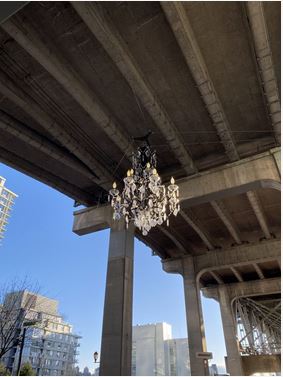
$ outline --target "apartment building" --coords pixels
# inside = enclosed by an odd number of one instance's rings
[[[22,292],[16,292],[9,295],[6,300],[11,300],[11,295],[18,295],[19,308],[25,309],[27,300],[32,300],[32,305],[29,305],[28,314],[24,322],[15,334],[17,336],[24,333],[23,330],[25,321],[29,320],[36,321],[35,325],[26,328],[23,345],[21,365],[28,361],[37,375],[41,376],[74,375],[77,360],[79,341],[80,337],[72,332],[72,327],[69,323],[65,322],[58,312],[58,301],[27,291]],[[20,361],[20,344],[11,350],[2,360],[8,369],[15,375],[16,375]]]
[[[11,210],[14,203],[14,201],[17,196],[15,193],[8,189],[5,185],[6,179],[0,176],[0,246],[4,237],[4,233],[5,233],[9,218],[11,214]]]

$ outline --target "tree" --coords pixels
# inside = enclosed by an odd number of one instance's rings
[[[22,281],[16,281],[4,286],[0,290],[0,362],[4,355],[8,353],[11,349],[19,345],[21,340],[20,336],[23,325],[26,320],[34,320],[36,314],[29,310],[35,305],[36,297],[34,292],[38,292],[38,288],[32,285],[25,280]]]
[[[29,363],[24,363],[22,367],[21,368],[20,372],[20,376],[35,376],[35,372],[32,368],[31,364]]]
[[[91,376],[91,374],[88,367],[85,367],[82,374],[84,376]]]

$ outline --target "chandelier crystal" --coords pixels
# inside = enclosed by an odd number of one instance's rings
[[[147,235],[150,229],[165,222],[169,225],[169,216],[172,214],[176,216],[180,210],[179,197],[179,187],[175,183],[173,176],[167,189],[162,183],[161,178],[158,174],[156,167],[157,163],[156,152],[151,150],[148,144],[137,149],[132,158],[132,168],[127,171],[127,176],[123,179],[124,183],[124,187],[122,193],[118,190],[116,182],[113,183],[113,187],[109,192],[109,200],[114,210],[113,215],[113,220],[118,220],[123,216],[125,219],[127,229],[130,221],[133,221],[135,226],[139,228],[144,236]]]

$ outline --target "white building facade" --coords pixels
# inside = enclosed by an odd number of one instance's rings
[[[170,375],[190,375],[188,343],[187,339],[172,339],[172,330],[171,325],[164,323],[155,323],[157,324],[138,325],[133,327],[132,369],[132,375],[151,375],[155,376]]]
[[[38,321],[36,325],[26,329],[24,340],[21,365],[29,361],[36,374],[44,376],[49,375],[55,376],[60,375],[74,375],[78,352],[79,342],[80,337],[72,333],[72,326],[64,321],[62,317],[58,314],[58,301],[36,294],[27,291],[23,291],[20,306],[24,307],[24,301],[32,296],[33,303],[26,318]],[[16,375],[19,364],[20,345],[11,350],[3,359],[4,363],[13,374]],[[17,332],[23,334],[23,327]]]
[[[12,207],[14,203],[14,199],[18,196],[5,186],[6,179],[0,176],[0,245],[5,233],[8,222],[8,220],[10,216]]]

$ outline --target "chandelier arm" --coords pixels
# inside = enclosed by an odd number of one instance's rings
[[[169,217],[172,215],[176,216],[180,210],[179,197],[179,189],[175,182],[173,177],[171,178],[170,185],[166,188],[162,183],[161,177],[159,176],[156,168],[157,164],[156,152],[151,150],[148,140],[151,133],[150,131],[146,136],[137,139],[146,143],[137,149],[132,158],[132,169],[128,170],[127,175],[123,180],[124,187],[121,193],[117,190],[115,181],[113,187],[109,192],[109,200],[114,210],[113,215],[113,220],[118,220],[124,216],[127,228],[130,221],[133,221],[136,227],[139,228],[143,235],[147,235],[151,228],[161,224],[166,221],[169,226]]]

